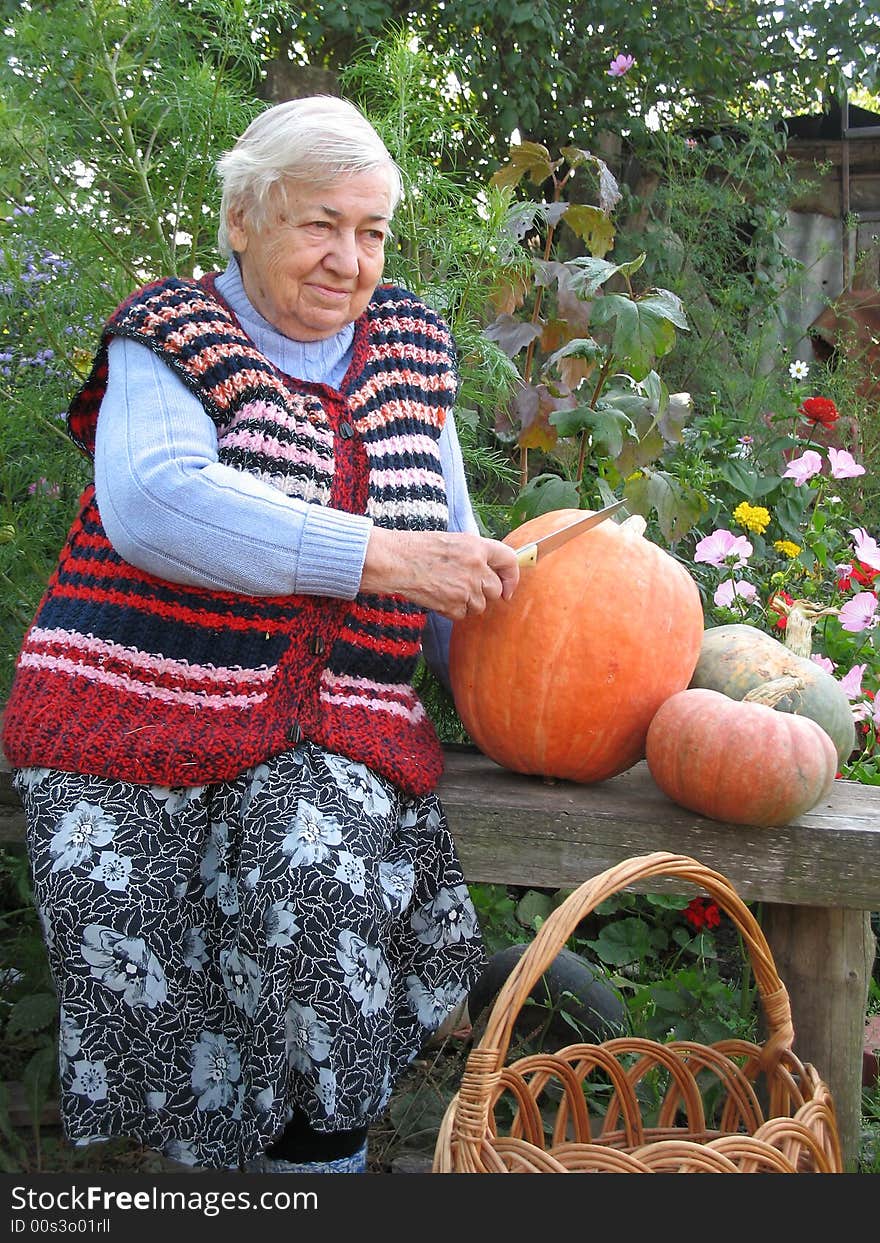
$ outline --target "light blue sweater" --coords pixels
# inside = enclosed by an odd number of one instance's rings
[[[96,495],[107,535],[120,555],[135,566],[174,582],[258,595],[317,594],[353,600],[358,591],[372,520],[290,498],[256,477],[218,462],[216,428],[200,403],[167,366],[141,344],[117,338],[110,343],[108,384],[98,420],[95,459]],[[353,325],[327,341],[296,342],[280,334],[251,306],[243,287],[237,262],[233,259],[216,285],[259,350],[285,374],[337,386],[350,363]],[[448,417],[439,442],[451,531],[476,531],[454,420]],[[431,613],[424,641],[425,658],[447,685],[446,660],[451,622]]]

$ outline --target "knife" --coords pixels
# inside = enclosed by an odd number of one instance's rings
[[[591,529],[615,513],[624,506],[626,500],[620,499],[595,512],[576,519],[562,528],[527,544],[516,550],[517,563],[522,567],[535,565],[539,558],[554,550],[578,535]]]

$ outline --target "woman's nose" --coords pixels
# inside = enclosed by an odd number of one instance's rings
[[[359,269],[359,262],[356,237],[354,233],[340,230],[335,233],[332,244],[325,257],[325,263],[333,270],[345,276],[357,276]]]

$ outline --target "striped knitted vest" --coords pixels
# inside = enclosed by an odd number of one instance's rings
[[[420,649],[425,613],[400,597],[359,595],[354,602],[315,596],[260,597],[187,587],[157,578],[125,562],[107,541],[91,484],[20,653],[4,723],[4,750],[14,767],[37,765],[172,787],[226,780],[307,738],[376,769],[410,794],[432,790],[443,767],[435,731],[411,684]],[[458,384],[453,346],[445,324],[413,295],[393,287],[380,287],[356,325],[352,363],[340,390],[285,378],[252,344],[208,277],[199,282],[168,278],[135,293],[109,319],[91,375],[72,403],[67,422],[74,440],[90,456],[107,375],[107,339],[116,334],[148,344],[198,397],[217,427],[220,461],[259,475],[289,496],[370,517],[379,527],[443,531],[448,515],[437,440]]]

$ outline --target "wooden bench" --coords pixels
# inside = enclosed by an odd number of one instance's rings
[[[880,789],[838,780],[828,799],[791,825],[767,829],[727,825],[699,817],[670,802],[656,787],[644,763],[613,779],[592,787],[511,774],[470,748],[446,748],[446,770],[439,789],[469,882],[570,889],[623,859],[659,850],[688,855],[728,877],[744,901],[762,903],[762,923],[781,977],[790,994],[796,1034],[795,1053],[815,1065],[833,1092],[847,1166],[854,1169],[860,1133],[861,1076],[866,992],[875,948],[868,913],[880,910]],[[23,816],[4,761],[0,760],[0,844],[21,843],[24,832]],[[650,881],[652,891],[673,888],[664,878]]]

